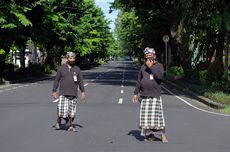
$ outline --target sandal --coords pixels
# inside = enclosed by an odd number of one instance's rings
[[[76,128],[75,128],[71,126],[68,128],[68,131],[77,132]]]
[[[162,135],[162,142],[164,143],[168,143],[168,139],[167,139],[166,135]]]
[[[60,126],[57,122],[54,126],[55,129],[58,130],[60,129]]]
[[[155,136],[152,134],[149,135],[144,138],[144,141],[154,141],[155,140]]]

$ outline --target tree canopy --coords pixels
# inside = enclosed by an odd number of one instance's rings
[[[31,41],[43,51],[48,53],[46,64],[60,64],[61,56],[65,54],[68,51],[72,51],[76,53],[80,61],[82,62],[87,58],[94,61],[108,56],[110,44],[114,43],[109,27],[109,20],[106,19],[101,9],[96,6],[93,0],[16,0],[9,1],[3,0],[0,3],[0,58],[1,60],[0,65],[1,73],[0,77],[2,77],[6,57],[10,51],[16,49],[20,51],[22,67],[24,67],[24,61],[25,49],[28,41]]]
[[[189,77],[191,75],[190,71],[194,69],[197,70],[210,70],[211,64],[216,64],[216,62],[212,62],[217,59],[221,61],[219,65],[219,69],[225,69],[225,74],[228,74],[229,64],[229,42],[230,2],[226,0],[154,0],[150,1],[136,0],[129,1],[115,0],[112,6],[113,9],[119,9],[120,13],[117,19],[116,34],[121,43],[122,49],[127,50],[127,49],[135,56],[139,57],[143,56],[143,49],[148,46],[154,47],[157,51],[158,57],[159,60],[165,63],[165,45],[162,39],[163,35],[169,35],[170,39],[168,45],[171,52],[169,57],[170,61],[170,65],[175,65],[180,66],[185,70],[185,75]],[[215,71],[211,72],[215,75]]]

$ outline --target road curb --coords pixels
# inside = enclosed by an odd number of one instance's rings
[[[175,87],[176,87],[176,89],[180,91],[183,90],[183,92],[185,92],[191,96],[195,99],[199,101],[200,102],[201,102],[210,107],[217,109],[225,108],[227,106],[216,102],[215,102],[212,100],[208,98],[198,94],[190,90],[186,90],[181,86],[178,84],[168,80],[164,79],[163,82],[168,85]]]
[[[33,77],[29,77],[22,79],[7,81],[5,81],[4,84],[0,84],[3,85],[5,85],[17,83],[32,82],[40,81],[52,79],[53,76],[49,75],[41,75],[43,76]]]

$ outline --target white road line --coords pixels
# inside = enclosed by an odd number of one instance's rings
[[[83,85],[85,86],[90,85],[87,83],[85,84]]]
[[[121,90],[121,94],[125,93],[124,92],[124,90]]]
[[[118,104],[122,104],[123,102],[123,98],[119,98]]]
[[[12,89],[5,89],[5,91],[10,91]]]
[[[125,85],[121,85],[122,89],[124,86]]]
[[[173,95],[177,98],[182,101],[186,104],[197,110],[211,114],[213,114],[223,116],[230,117],[230,115],[226,114],[218,113],[209,111],[202,109],[199,108],[191,104],[187,101],[176,95],[172,92],[163,86],[161,87],[163,88],[168,92]]]

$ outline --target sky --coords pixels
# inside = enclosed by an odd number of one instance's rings
[[[110,25],[111,30],[112,32],[115,27],[115,23],[114,25],[115,21],[116,17],[117,17],[118,11],[114,11],[111,13],[109,13],[109,6],[110,6],[109,2],[113,2],[115,0],[95,0],[95,4],[99,7],[101,8],[104,13],[106,18],[112,21],[110,24]]]

